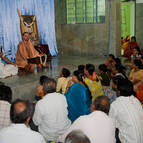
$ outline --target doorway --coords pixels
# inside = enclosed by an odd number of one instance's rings
[[[122,19],[121,28],[121,35],[124,39],[125,38],[129,35],[131,36],[129,37],[134,36],[135,36],[135,1],[132,1],[126,0],[127,1],[123,0],[125,1],[122,0],[121,5],[121,18],[122,16],[121,21]]]

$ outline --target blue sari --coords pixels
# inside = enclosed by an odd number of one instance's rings
[[[67,99],[68,109],[68,114],[69,112],[68,116],[69,118],[73,123],[79,116],[83,115],[86,115],[90,113],[91,97],[91,95],[89,89],[84,86],[83,85],[79,83],[76,83],[70,87],[68,91],[65,95],[66,99]]]

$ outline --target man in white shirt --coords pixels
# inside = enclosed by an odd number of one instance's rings
[[[114,77],[112,80],[112,85],[113,87],[116,91],[118,96],[116,100],[111,104],[110,113],[109,111],[109,116],[114,119],[116,128],[120,129],[119,130],[119,138],[122,143],[143,143],[143,110],[141,105],[137,98],[134,96],[135,94],[133,90],[133,86],[131,82],[129,80],[125,79],[117,79],[117,77]]]
[[[64,95],[57,93],[56,92],[56,82],[54,79],[48,78],[44,80],[43,87],[44,91],[46,95],[39,101],[38,101],[36,105],[34,114],[33,119],[34,122],[38,127],[39,132],[44,136],[47,141],[53,141],[55,140],[69,128],[71,124],[71,122],[68,118],[68,114],[67,105],[66,99]]]
[[[31,114],[30,110],[28,110],[28,106],[26,102],[21,100],[16,100],[16,101],[12,103],[10,111],[10,117],[13,124],[12,123],[9,127],[1,129],[0,132],[0,143],[46,143],[43,137],[37,132],[33,131],[25,125],[29,123],[30,118],[30,114]]]
[[[59,141],[63,142],[68,133],[74,130],[80,130],[90,139],[91,143],[114,143],[116,142],[115,135],[115,128],[112,119],[106,114],[109,112],[110,104],[108,98],[105,96],[100,96],[98,97],[97,97],[91,106],[91,114],[79,117],[71,126],[67,132],[63,135],[59,137],[58,141]]]

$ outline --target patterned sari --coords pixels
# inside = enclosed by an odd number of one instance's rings
[[[143,69],[138,70],[140,71],[135,71],[135,69],[132,69],[130,73],[129,78],[133,83],[134,87],[134,90],[136,93],[137,98],[141,101],[139,102],[143,102]]]
[[[86,83],[89,88],[90,92],[91,92],[92,100],[93,102],[97,96],[99,96],[104,95],[103,90],[100,79],[99,81],[88,79],[90,78],[85,78],[84,82]]]

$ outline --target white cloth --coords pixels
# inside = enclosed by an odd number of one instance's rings
[[[14,75],[17,75],[18,71],[18,68],[13,65],[9,64],[3,64],[1,60],[1,57],[0,59],[0,78],[3,78]]]
[[[74,130],[80,130],[90,139],[91,143],[114,143],[116,142],[115,135],[115,128],[112,119],[105,114],[104,112],[99,111],[95,111],[91,113],[91,114],[79,117],[71,126],[67,132],[63,135],[59,137],[58,141],[64,142],[64,140],[68,133],[69,133]]]
[[[1,130],[0,131],[0,143],[46,143],[44,139],[40,134],[40,133],[33,131],[27,127],[26,126],[25,124],[10,124],[12,125],[8,127]]]
[[[51,94],[47,94],[44,98],[37,102],[35,109],[34,116],[33,115],[33,120],[36,125],[38,125],[39,132],[44,136],[46,140],[50,141],[54,141],[55,140],[69,128],[71,124],[71,122],[68,118],[68,115],[67,104],[65,96],[59,93],[49,93]]]
[[[0,129],[8,126],[11,124],[10,117],[10,108],[11,104],[9,102],[2,100],[0,100]]]
[[[127,97],[119,96],[111,105],[109,115],[111,117],[114,119],[116,128],[120,129],[119,130],[119,137],[122,143],[143,143],[143,111],[142,107],[140,103],[134,96]]]

